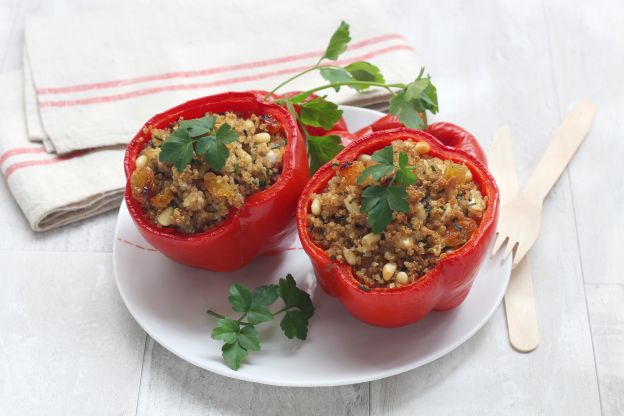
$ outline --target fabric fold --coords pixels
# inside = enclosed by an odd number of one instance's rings
[[[0,103],[0,117],[3,121],[3,127],[0,131],[0,167],[10,190],[34,231],[43,231],[62,226],[118,207],[123,194],[124,178],[122,163],[124,152],[123,148],[113,148],[86,150],[62,156],[47,153],[41,144],[30,142],[27,135],[24,106],[22,75],[19,71],[0,74],[0,89],[3,93]]]

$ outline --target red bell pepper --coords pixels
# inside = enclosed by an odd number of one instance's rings
[[[310,195],[323,191],[327,183],[336,173],[331,164],[326,164],[317,171],[306,185],[297,207],[297,227],[303,247],[311,259],[317,279],[324,290],[331,295],[336,296],[349,312],[362,321],[373,325],[385,327],[397,327],[412,323],[424,317],[432,310],[446,310],[458,306],[467,296],[480,265],[487,254],[494,236],[498,216],[499,198],[498,190],[494,180],[483,164],[465,152],[442,144],[428,133],[404,128],[396,128],[372,133],[350,144],[336,157],[335,162],[342,163],[355,160],[359,154],[371,154],[397,140],[427,141],[431,147],[430,156],[465,164],[473,174],[473,179],[488,202],[478,227],[466,244],[439,261],[435,267],[412,284],[396,288],[369,288],[359,283],[349,265],[331,259],[324,250],[313,243],[308,232],[308,214],[310,210]]]
[[[483,150],[474,136],[464,129],[454,124],[447,122],[436,122],[429,125],[425,131],[433,136],[445,145],[461,150],[469,154],[487,166],[487,161]],[[403,125],[394,115],[386,115],[370,125],[359,130],[354,134],[358,138],[373,132],[395,128],[403,127]]]
[[[472,156],[487,166],[487,160],[483,150],[474,136],[464,129],[454,124],[447,122],[438,122],[430,124],[425,131],[430,134],[446,145],[465,152]]]
[[[276,104],[264,101],[254,92],[238,92],[220,94],[193,100],[168,110],[150,119],[139,131],[127,147],[124,164],[127,181],[125,199],[129,212],[139,231],[151,245],[173,260],[192,266],[217,271],[230,271],[238,269],[252,261],[256,256],[285,249],[290,243],[288,238],[294,229],[293,222],[297,200],[309,176],[309,170],[305,147],[296,123],[287,110]],[[189,119],[203,117],[207,112],[222,113],[230,110],[244,117],[252,115],[270,115],[276,120],[285,136],[286,143],[281,174],[275,183],[267,189],[248,196],[240,209],[231,211],[224,220],[206,231],[194,234],[183,234],[169,228],[160,228],[145,217],[139,202],[132,196],[129,179],[135,168],[135,160],[151,137],[146,128],[166,128],[180,118]]]
[[[355,132],[355,136],[359,138],[374,132],[388,129],[404,127],[404,126],[394,115],[388,114],[369,125]]]

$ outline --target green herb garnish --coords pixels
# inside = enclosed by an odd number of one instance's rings
[[[365,168],[357,179],[357,184],[362,184],[370,177],[378,182],[387,177],[386,184],[375,185],[366,187],[362,193],[361,213],[368,213],[368,222],[373,233],[379,233],[385,229],[391,221],[393,211],[409,212],[408,196],[405,188],[417,182],[417,176],[413,171],[416,167],[408,165],[408,155],[401,152],[398,158],[398,165],[394,163],[393,147],[389,145],[375,152],[370,158],[378,164]]]
[[[425,129],[427,125],[426,110],[434,114],[438,112],[437,92],[428,75],[424,78],[424,67],[412,83],[387,83],[378,67],[368,62],[359,61],[343,66],[329,64],[323,61],[336,61],[346,49],[351,40],[349,26],[346,22],[342,21],[332,36],[324,53],[313,66],[291,77],[274,88],[265,98],[270,97],[281,88],[293,80],[314,71],[318,71],[328,84],[313,88],[293,96],[278,99],[275,101],[285,105],[296,119],[308,141],[308,151],[312,173],[335,156],[344,147],[334,140],[322,141],[308,133],[307,127],[322,127],[328,131],[342,115],[342,110],[322,96],[306,102],[312,94],[329,89],[339,91],[341,87],[348,87],[360,92],[372,87],[384,88],[392,94],[389,109],[390,113],[396,116],[407,127],[415,129]],[[300,105],[300,115],[295,111],[294,105]]]
[[[212,332],[212,339],[223,340],[222,355],[225,362],[232,370],[238,370],[250,351],[257,351],[261,349],[259,335],[255,328],[256,325],[273,320],[279,314],[284,313],[280,326],[283,332],[288,339],[297,338],[303,340],[307,338],[309,320],[314,314],[314,308],[309,294],[298,288],[292,275],[288,274],[285,278],[280,279],[278,285],[273,284],[258,287],[253,292],[248,288],[237,283],[233,283],[230,288],[228,300],[233,310],[242,314],[238,319],[233,319],[210,310],[206,313],[220,319]],[[283,302],[283,307],[275,311],[271,311],[268,307],[274,303],[279,297]]]
[[[329,135],[325,136],[308,136],[308,149],[310,156],[310,166],[313,172],[316,170],[325,163],[330,160],[339,152],[343,149],[340,137],[336,135]]]
[[[162,145],[159,160],[163,163],[173,163],[178,171],[182,172],[195,156],[205,157],[207,164],[217,172],[223,168],[229,154],[226,145],[235,141],[239,135],[226,123],[222,124],[218,130],[213,135],[216,117],[209,115],[202,118],[182,121],[177,129],[172,132]]]

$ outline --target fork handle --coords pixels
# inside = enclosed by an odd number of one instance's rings
[[[562,122],[552,137],[548,146],[536,168],[521,192],[535,201],[542,202],[556,182],[589,131],[596,111],[595,105],[590,100],[582,100],[574,106],[572,110],[567,113]]]

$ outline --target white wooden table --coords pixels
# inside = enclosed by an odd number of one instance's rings
[[[509,347],[502,307],[477,335],[447,356],[431,364],[396,377],[370,383],[334,388],[278,388],[231,380],[196,368],[176,357],[149,338],[131,318],[120,298],[113,282],[111,252],[116,212],[52,232],[34,235],[0,179],[0,353],[0,414],[5,415],[290,415],[407,415],[424,414],[447,415],[624,415],[624,274],[617,265],[624,245],[623,185],[624,125],[624,1],[543,0],[470,2],[466,1],[388,1],[385,7],[424,59],[439,89],[442,116],[473,131],[486,147],[495,128],[508,121],[512,128],[520,180],[525,181],[566,109],[581,96],[595,100],[599,110],[591,134],[545,203],[542,234],[531,253],[541,337],[540,347],[532,354],[518,354]],[[0,0],[0,71],[19,69],[25,15],[69,14],[147,1]]]

